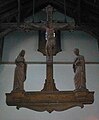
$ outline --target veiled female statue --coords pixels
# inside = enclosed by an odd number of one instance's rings
[[[16,91],[20,91],[24,90],[24,82],[26,79],[26,75],[27,65],[24,58],[25,52],[23,49],[19,54],[15,60],[16,67],[15,70],[14,77],[14,81],[13,90]]]
[[[75,74],[74,78],[75,88],[77,90],[82,90],[86,89],[86,80],[85,67],[85,61],[84,56],[83,56],[79,54],[79,49],[77,48],[74,49],[74,55],[75,53],[76,57],[73,64],[73,69]]]

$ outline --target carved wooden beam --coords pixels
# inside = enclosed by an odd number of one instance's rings
[[[24,23],[19,23],[21,24],[15,23],[1,23],[0,26],[1,30],[0,34],[0,38],[1,38],[8,34],[9,33],[14,31],[18,29],[21,30],[25,31],[25,29],[31,29],[31,26],[30,28],[26,22],[26,24]],[[33,31],[33,26],[32,29]],[[35,27],[34,28],[35,30]]]
[[[1,30],[0,34],[0,38],[4,37],[6,35],[11,32],[16,31],[14,30],[18,29],[18,23],[1,23],[0,26]]]
[[[82,108],[84,107],[84,105],[88,104],[92,104],[94,101],[94,92],[84,91],[58,91],[46,92],[48,91],[44,92],[45,91],[41,92],[24,92],[26,91],[16,92],[12,91],[11,93],[6,93],[6,102],[8,106],[16,106],[17,109],[21,108],[22,107],[23,107],[37,111],[41,112],[44,111],[48,111],[50,113],[53,111],[63,111],[68,109],[74,107],[78,106]]]
[[[13,31],[15,30],[13,29],[14,30],[10,29],[7,29],[1,32],[0,33],[0,38],[4,37],[4,36]]]
[[[12,28],[17,28],[18,27],[18,23],[1,23],[0,26],[1,29]]]
[[[39,62],[33,61],[28,61],[25,63],[30,64],[46,64],[46,62],[40,61]],[[53,64],[73,64],[73,62],[69,62],[61,61],[54,61]],[[5,62],[7,61],[1,61],[3,62],[0,62],[0,64],[5,64],[14,65],[16,63],[12,61],[13,62],[9,61]],[[85,62],[85,64],[99,64],[99,62],[93,62],[89,61],[91,62]]]

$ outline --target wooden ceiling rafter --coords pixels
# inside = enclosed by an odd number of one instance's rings
[[[10,3],[17,1],[15,0],[11,0],[7,1],[1,1],[2,4],[0,4],[0,8],[9,4],[12,4]]]
[[[94,30],[94,27],[97,28],[95,32],[96,32],[96,35],[98,30],[97,26],[99,25],[99,18],[98,20],[99,12],[98,14],[99,9],[99,5],[95,3],[91,3],[91,2],[87,0],[88,1],[84,0],[76,0],[78,1],[70,0],[66,0],[66,14],[71,17],[75,19],[76,24],[79,25],[85,24],[90,26],[90,25],[93,26],[92,30]],[[6,21],[10,21],[12,19],[15,19],[15,23],[16,21],[15,16],[17,19],[18,13],[18,6],[17,1],[19,0],[12,0],[4,2],[2,0],[2,4],[0,4],[0,17],[1,15],[0,20],[1,23]],[[54,0],[54,1],[52,0],[48,1],[50,0],[46,0],[40,1],[42,0],[36,0],[35,3],[35,13],[38,12],[49,4],[50,4],[56,9],[60,12],[62,12],[64,15],[64,0]],[[25,18],[31,16],[33,13],[33,0],[20,0],[20,8],[21,6],[20,14],[21,14],[20,16],[21,22],[24,21]],[[11,4],[14,3],[13,6],[9,6],[7,5]],[[88,5],[89,7],[86,6]],[[12,18],[10,19],[7,18]],[[94,9],[91,9],[92,8]]]

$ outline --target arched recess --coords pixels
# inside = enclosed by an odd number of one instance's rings
[[[99,38],[98,31],[95,30],[95,32],[92,26],[91,28],[91,26],[84,24],[80,25],[76,25],[75,29],[73,30],[78,31],[82,31],[87,33],[97,39],[98,49],[99,47]]]

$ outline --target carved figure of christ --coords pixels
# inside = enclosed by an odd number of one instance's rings
[[[71,24],[65,23],[56,23],[58,22],[54,23],[56,22],[53,23],[53,7],[50,5],[49,4],[46,8],[47,18],[47,22],[45,23],[26,23],[23,25],[23,29],[25,29],[27,31],[35,29],[41,30],[45,30],[46,31],[45,34],[46,43],[45,48],[46,56],[50,56],[49,57],[53,55],[53,50],[55,50],[56,41],[55,36],[55,32],[56,30],[67,29],[69,30],[72,29],[73,26],[69,25]]]
[[[41,30],[45,31],[46,46],[45,48],[46,54],[46,55],[51,56],[52,54],[53,48],[55,48],[56,41],[55,36],[55,31],[60,30],[70,30],[74,27],[67,23],[51,23],[47,21],[46,23],[25,23],[20,26],[22,28],[26,31],[37,30]]]

